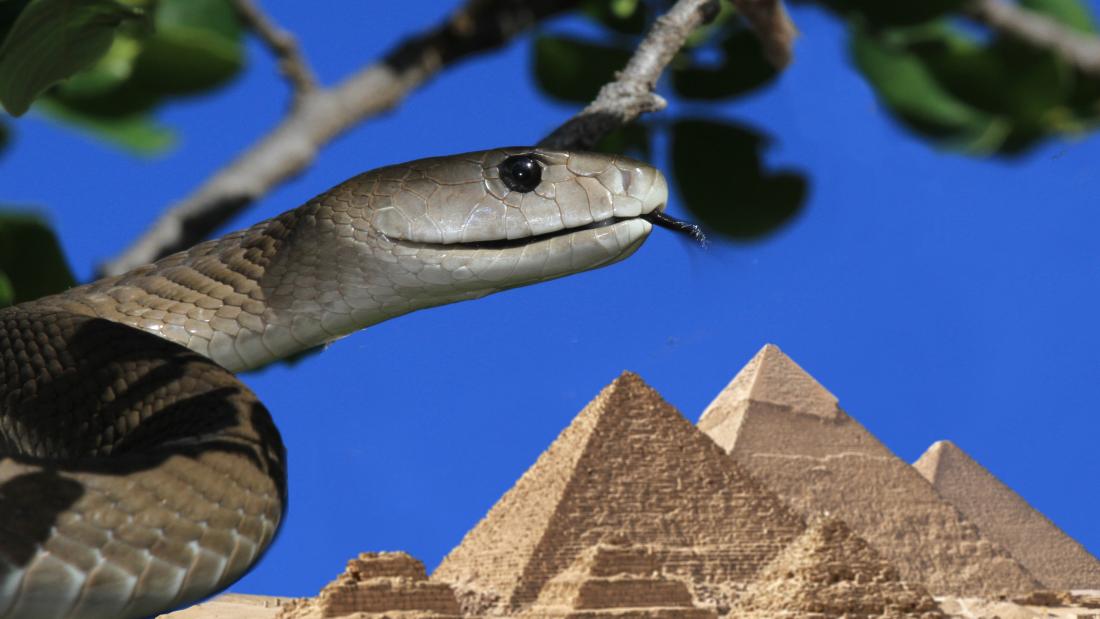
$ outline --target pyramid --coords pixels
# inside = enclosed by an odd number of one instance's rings
[[[362,553],[356,558],[349,561],[346,570],[333,581],[324,587],[316,598],[309,598],[285,604],[277,619],[314,619],[346,616],[388,618],[404,616],[420,619],[458,619],[461,613],[454,591],[447,584],[427,581],[426,570],[421,562],[402,552]]]
[[[976,526],[942,498],[925,479],[837,406],[837,400],[776,347],[767,344],[706,409],[697,425],[738,462],[811,522],[822,515],[840,517],[899,569],[904,580],[924,584],[934,595],[992,595],[1030,591],[1041,586],[1004,548],[982,536]]]
[[[591,402],[437,568],[432,577],[452,584],[466,597],[492,601],[478,610],[494,614],[513,613],[531,605],[550,579],[566,569],[585,549],[606,541],[627,541],[661,546],[663,571],[689,581],[698,597],[700,589],[708,589],[708,599],[723,597],[725,589],[746,582],[804,529],[803,521],[756,481],[637,376],[625,372]]]
[[[1056,589],[1100,589],[1100,562],[1080,545],[972,458],[949,441],[941,441],[932,445],[913,466],[931,483],[940,495],[949,501],[979,527],[983,535],[1003,546],[1046,587]]]
[[[732,615],[744,619],[821,619],[839,617],[850,619],[868,619],[882,617],[902,619],[931,619],[944,617],[936,603],[923,586],[903,582],[897,570],[866,542],[853,534],[844,522],[836,519],[823,519],[813,525],[764,569],[759,577],[738,600]]]
[[[712,610],[695,607],[691,593],[684,582],[663,576],[660,569],[661,551],[648,546],[602,543],[584,550],[571,565],[547,582],[533,605],[520,615],[520,619],[717,619],[717,614]]]

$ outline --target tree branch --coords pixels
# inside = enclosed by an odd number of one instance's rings
[[[210,236],[219,226],[276,185],[300,173],[312,163],[321,147],[367,118],[390,109],[440,71],[464,58],[500,47],[542,19],[574,8],[580,0],[470,0],[438,27],[404,41],[379,62],[364,69],[331,88],[317,88],[304,95],[273,130],[198,187],[191,195],[174,204],[126,251],[101,266],[101,274],[117,274],[188,247]]]
[[[312,70],[298,46],[296,39],[288,32],[277,25],[251,0],[232,0],[233,7],[243,23],[256,34],[278,60],[280,70],[291,86],[296,102],[317,88],[317,81]]]
[[[968,11],[972,18],[992,29],[1010,36],[1036,47],[1053,51],[1084,73],[1094,76],[1100,76],[1100,41],[1097,37],[1076,31],[1046,16],[1021,7],[1015,3],[1002,0],[972,0]]]
[[[614,81],[604,85],[594,101],[539,142],[539,146],[552,149],[590,149],[605,135],[631,122],[644,113],[659,111],[667,105],[664,99],[655,93],[656,84],[664,70],[694,30],[716,17],[718,9],[717,0],[679,0],[670,10],[658,19]],[[754,29],[772,60],[784,65],[789,61],[795,31],[780,0],[735,0],[734,4]]]

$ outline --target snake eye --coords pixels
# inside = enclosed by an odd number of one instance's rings
[[[535,158],[529,155],[516,155],[508,158],[501,163],[499,167],[500,178],[509,189],[523,194],[532,191],[541,183],[542,166]]]

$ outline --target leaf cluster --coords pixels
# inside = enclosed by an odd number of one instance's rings
[[[1080,133],[1095,127],[1100,117],[1100,78],[1084,74],[1054,52],[1031,46],[1000,33],[983,31],[960,18],[967,6],[960,0],[939,0],[917,3],[885,3],[872,0],[829,0],[825,4],[848,23],[852,59],[886,108],[912,132],[936,144],[976,155],[1013,155],[1023,153],[1051,138]],[[1074,31],[1096,35],[1093,18],[1081,0],[1020,0],[1020,8],[1048,17]]]
[[[176,97],[194,95],[218,87],[237,75],[245,65],[241,26],[228,0],[0,0],[0,104],[13,116],[23,115],[32,105],[52,118],[87,129],[99,136],[140,153],[158,152],[172,143],[172,133],[153,119],[153,111],[161,104]]]
[[[765,88],[777,78],[777,70],[769,63],[758,39],[738,20],[730,4],[723,2],[716,18],[696,31],[670,66],[669,93],[662,93],[693,111],[688,115],[663,113],[660,120],[645,119],[609,135],[596,148],[610,152],[630,152],[652,159],[654,144],[667,144],[671,177],[691,215],[710,230],[742,243],[767,237],[794,219],[802,210],[810,184],[805,174],[795,170],[770,170],[763,158],[772,139],[760,130],[719,117],[718,106]],[[533,72],[541,89],[552,98],[575,104],[586,104],[626,64],[658,6],[651,6],[639,0],[587,0],[582,6],[586,15],[605,29],[597,39],[545,33],[537,38],[533,47]],[[657,139],[667,133],[667,140]]]

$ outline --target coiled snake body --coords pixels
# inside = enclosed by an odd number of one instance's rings
[[[516,148],[427,159],[364,173],[277,217],[126,273],[0,311],[0,617],[44,619],[138,618],[190,603],[230,585],[260,558],[278,530],[286,498],[285,454],[279,435],[262,403],[230,373],[266,364],[408,311],[468,299],[609,264],[627,257],[643,243],[666,201],[667,187],[659,171],[625,157]]]

